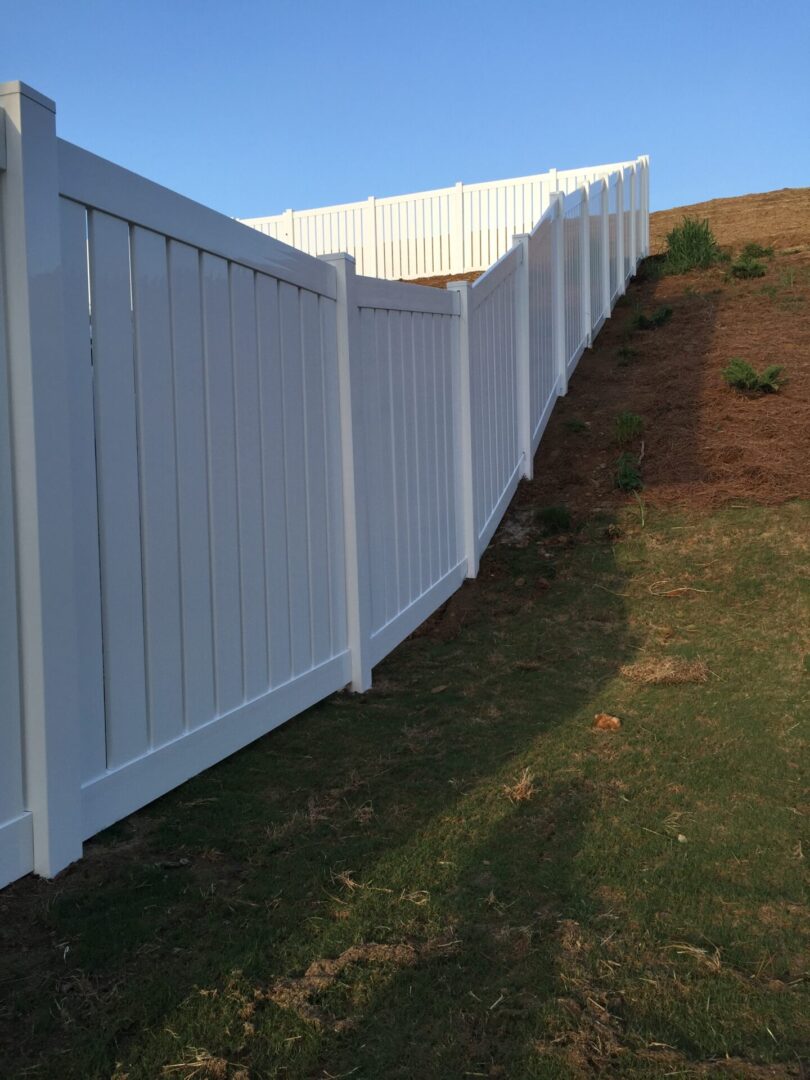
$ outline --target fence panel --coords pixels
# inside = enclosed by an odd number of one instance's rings
[[[603,208],[603,201],[606,197],[601,180],[590,185],[588,203],[589,213],[590,281],[591,314],[594,334],[598,331],[609,312],[605,303],[605,293],[603,276],[604,266],[604,244],[602,220]]]
[[[530,321],[529,326],[532,451],[536,450],[557,397],[558,383],[554,352],[553,327],[553,221],[550,213],[546,212],[529,236],[529,265]]]
[[[619,295],[621,274],[619,266],[618,208],[619,186],[618,177],[615,173],[610,177],[608,185],[609,240],[610,258],[610,289],[611,305],[615,302]]]
[[[465,184],[423,192],[302,211],[288,211],[276,216],[242,219],[245,224],[313,255],[343,252],[356,258],[358,273],[383,277],[393,281],[485,270],[510,250],[513,235],[528,233],[547,209],[551,190],[570,194],[633,163],[627,162],[548,172],[499,181]]]
[[[634,197],[635,171],[631,168],[627,168],[622,171],[623,183],[623,221],[624,255],[623,265],[624,269],[624,281],[627,282],[635,269],[635,259],[632,242],[634,234],[633,218],[632,213]]]
[[[65,261],[90,273],[72,294],[71,318],[91,322],[98,486],[104,713],[87,736],[84,777],[84,835],[88,835],[269,729],[348,680],[337,376],[334,278],[327,267],[265,241],[246,252],[243,227],[198,208],[137,177],[63,143],[64,214],[86,216],[87,230],[65,231]]]
[[[501,519],[520,478],[522,462],[519,434],[517,394],[516,305],[516,276],[523,249],[515,246],[475,283],[470,296],[470,370],[475,529],[480,553],[485,547]]]
[[[359,381],[360,411],[353,426],[360,443],[369,546],[370,646],[372,665],[385,655],[458,587],[464,575],[461,531],[455,493],[458,437],[455,415],[454,337],[458,329],[457,301],[452,293],[358,277],[355,296],[359,314],[359,354],[351,376]]]
[[[563,220],[565,298],[565,329],[566,361],[568,376],[572,373],[587,343],[587,336],[584,331],[583,314],[585,299],[583,292],[582,247],[582,215],[586,210],[581,189],[565,197]]]

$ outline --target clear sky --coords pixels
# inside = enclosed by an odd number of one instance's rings
[[[56,100],[59,135],[232,216],[252,216],[448,185],[633,158],[650,153],[652,209],[781,187],[810,185],[810,0],[542,0],[406,0],[296,0],[0,0],[0,80],[21,79]]]

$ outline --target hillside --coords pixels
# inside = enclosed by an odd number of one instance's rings
[[[538,453],[535,482],[521,491],[523,500],[563,502],[581,510],[627,501],[614,487],[611,465],[616,455],[613,426],[617,412],[630,409],[644,417],[644,498],[657,505],[718,505],[737,498],[768,504],[810,495],[810,259],[810,188],[707,202],[651,215],[651,251],[663,251],[666,233],[686,215],[708,219],[719,243],[735,254],[750,240],[775,249],[763,277],[745,281],[731,278],[725,266],[656,280],[643,269],[578,367],[566,398],[558,403]],[[787,382],[780,394],[750,399],[727,389],[719,372],[733,356],[742,356],[759,369],[769,364],[783,364]],[[657,331],[628,334],[628,324],[638,309],[649,313],[663,305],[674,309],[670,321]],[[571,430],[580,420],[588,426],[578,433]]]

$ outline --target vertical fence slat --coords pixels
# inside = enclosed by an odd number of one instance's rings
[[[139,475],[133,361],[134,350],[130,296],[129,229],[125,222],[94,211],[89,218],[91,296],[92,300],[100,534],[108,765],[117,766],[147,751],[148,735],[141,572],[142,564],[140,528]]]
[[[214,661],[217,711],[220,715],[237,707],[244,699],[242,660],[242,618],[240,593],[236,445],[228,267],[226,261],[205,252],[201,257],[201,285],[204,354],[205,359],[210,529],[211,545],[211,574],[213,591]]]
[[[215,712],[213,628],[210,559],[208,474],[199,253],[187,245],[170,240],[168,253],[171,300],[171,323],[174,382],[180,557],[180,587],[182,599],[182,622],[185,728],[192,729],[209,720]]]
[[[179,735],[183,728],[183,699],[176,462],[175,457],[174,400],[169,309],[168,272],[165,238],[149,230],[133,228],[131,234],[132,284],[134,315],[138,440],[140,464],[140,501],[144,610],[144,626],[150,746],[156,747]]]

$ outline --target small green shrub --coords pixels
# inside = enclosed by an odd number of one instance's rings
[[[764,276],[766,272],[766,268],[764,264],[754,259],[742,257],[731,264],[730,269],[731,275],[739,279],[750,279]]]
[[[637,311],[630,321],[629,328],[633,331],[640,331],[656,329],[666,323],[673,314],[673,309],[668,306],[661,306],[648,317],[643,311]]]
[[[616,417],[615,426],[616,441],[621,445],[629,443],[642,434],[644,429],[644,423],[642,418],[638,415],[629,411],[623,411]]]
[[[752,365],[740,357],[733,357],[722,371],[722,377],[728,385],[737,390],[748,392],[773,393],[779,390],[784,381],[780,378],[783,368],[776,365],[769,366],[760,373],[756,372]]]
[[[545,535],[552,535],[570,531],[573,524],[571,512],[567,507],[561,505],[544,507],[537,510],[535,517],[537,524],[541,526]]]
[[[628,364],[639,356],[639,351],[627,345],[622,345],[617,350],[616,354],[618,365],[622,367],[628,366]]]
[[[572,433],[581,433],[587,430],[588,424],[584,421],[578,418],[572,418],[565,421],[565,428]]]
[[[636,457],[628,452],[624,452],[618,458],[616,464],[616,487],[623,491],[631,492],[640,490],[643,486],[641,478],[640,466]]]
[[[666,239],[667,248],[662,268],[666,274],[679,274],[694,269],[706,269],[720,260],[721,254],[707,219],[702,221],[696,218],[684,217],[680,225],[669,232]]]
[[[754,260],[773,256],[774,251],[773,247],[765,247],[755,242],[749,242],[743,246],[740,255],[741,260]]]

